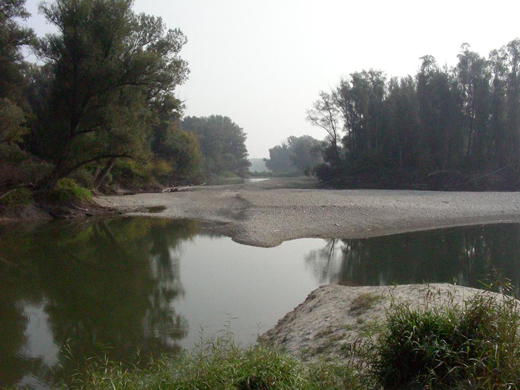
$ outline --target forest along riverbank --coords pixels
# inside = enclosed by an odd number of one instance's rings
[[[291,239],[316,237],[325,238],[361,238],[436,228],[487,223],[520,222],[520,192],[442,192],[399,190],[325,190],[315,188],[316,182],[308,178],[276,178],[267,181],[237,185],[197,187],[185,192],[100,197],[95,199],[98,204],[117,209],[131,215],[147,215],[164,218],[189,218],[203,220],[217,223],[214,230],[231,237],[236,241],[245,244],[264,247],[272,247]],[[161,206],[165,209],[158,213],[150,213],[148,208]]]

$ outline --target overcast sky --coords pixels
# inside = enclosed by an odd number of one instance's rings
[[[408,1],[268,0],[135,0],[135,11],[161,16],[169,28],[180,28],[189,40],[182,52],[182,57],[188,61],[191,73],[188,82],[178,89],[178,95],[186,104],[185,115],[204,116],[215,114],[228,116],[247,132],[247,146],[250,157],[269,157],[268,150],[291,135],[299,136],[307,134],[319,139],[325,136],[324,132],[305,121],[306,113],[322,90],[328,91],[338,83],[341,77],[353,72],[371,68],[384,70],[388,75],[402,76],[416,73],[421,55],[433,54],[440,64],[454,65],[462,42],[470,43],[472,49],[486,55],[490,51],[520,36],[520,0],[473,1]],[[39,36],[51,30],[37,11],[38,0],[27,0],[27,8],[34,15],[28,22]]]

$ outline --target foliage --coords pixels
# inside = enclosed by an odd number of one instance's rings
[[[492,51],[487,59],[470,50],[468,44],[462,45],[457,65],[451,69],[440,67],[433,56],[424,56],[416,77],[389,78],[380,70],[354,72],[329,93],[323,92],[308,113],[308,121],[327,131],[327,146],[324,151],[325,164],[317,169],[318,175],[324,181],[358,175],[368,172],[377,174],[386,170],[393,170],[422,172],[424,176],[437,171],[462,171],[466,172],[504,170],[503,174],[515,173],[512,178],[516,183],[520,168],[520,72],[520,39],[515,39],[500,49]]]
[[[174,181],[191,178],[197,175],[199,171],[199,165],[202,158],[199,143],[196,135],[190,132],[184,130],[175,125],[171,125],[166,129],[163,141],[159,143],[156,150],[158,155],[170,164],[171,175],[168,176]]]
[[[30,16],[25,7],[25,0],[2,0],[0,3],[0,98],[9,98],[17,104],[23,103],[22,89],[23,83],[23,55],[20,49],[30,43],[33,38],[33,31],[20,25],[19,20],[25,20]]]
[[[296,137],[292,136],[280,145],[273,148],[269,149],[270,159],[265,159],[266,166],[273,172],[280,173],[298,172],[300,173],[309,172],[322,161],[321,154],[321,142],[309,136]]]
[[[59,179],[54,189],[48,192],[45,196],[46,200],[53,202],[62,203],[86,202],[90,202],[92,198],[92,194],[89,190],[79,186],[73,179],[69,178]]]
[[[18,207],[27,205],[31,203],[32,199],[32,193],[26,188],[19,188],[4,194],[0,199],[0,206],[11,207]]]
[[[242,129],[228,117],[217,115],[213,115],[208,117],[186,117],[182,122],[182,128],[196,135],[198,139],[202,156],[201,160],[203,173],[208,176],[218,176],[225,171],[230,171],[242,177],[247,174],[247,170],[250,164],[247,159],[248,153],[245,145],[246,135]]]
[[[7,98],[0,99],[0,116],[1,120],[0,127],[0,146],[4,144],[10,144],[22,141],[22,136],[27,133],[27,129],[23,125],[25,121],[23,110]]]
[[[290,158],[290,153],[288,144],[285,142],[270,149],[269,148],[270,159],[265,159],[265,163],[268,169],[274,172],[292,172],[296,170]]]
[[[482,293],[466,302],[465,307],[461,308],[448,303],[445,307],[433,309],[413,310],[404,305],[397,306],[388,316],[388,324],[376,347],[376,355],[373,370],[381,385],[386,388],[401,388],[407,386],[416,386],[432,388],[508,388],[520,385],[518,381],[520,373],[520,349],[518,345],[518,334],[520,322],[517,303],[513,298],[504,297],[504,300]]]
[[[112,159],[125,158],[135,158],[148,159],[150,151],[147,138],[151,130],[150,125],[157,114],[157,108],[164,101],[170,101],[175,87],[187,78],[187,64],[177,55],[187,40],[179,30],[167,30],[161,19],[143,14],[137,15],[131,9],[132,2],[127,0],[58,0],[52,4],[43,3],[40,9],[48,21],[57,27],[59,32],[39,39],[36,47],[37,55],[51,67],[52,77],[49,98],[38,122],[39,131],[35,131],[41,155],[55,163],[54,172],[43,186],[52,186],[59,179],[90,163],[108,160],[107,164],[113,165]]]
[[[307,367],[298,361],[268,347],[259,346],[242,349],[226,337],[212,341],[205,342],[191,354],[184,354],[177,358],[165,357],[151,362],[148,369],[133,368],[129,370],[122,365],[100,359],[92,361],[88,370],[76,376],[73,387],[88,389],[111,389],[115,388],[136,389],[150,389],[165,388],[186,389],[326,389],[361,388],[359,377],[354,370],[337,365],[321,363]]]

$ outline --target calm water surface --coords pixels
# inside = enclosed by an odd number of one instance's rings
[[[0,227],[0,386],[48,387],[61,378],[67,378],[75,367],[92,355],[104,353],[117,360],[132,361],[137,351],[146,356],[192,348],[201,338],[209,338],[228,328],[243,345],[254,342],[257,335],[271,328],[282,316],[304,300],[308,293],[320,285],[330,283],[350,285],[381,285],[421,282],[452,282],[477,287],[491,275],[500,273],[520,286],[520,225],[510,224],[445,229],[359,240],[331,240],[309,239],[287,242],[276,248],[265,249],[239,245],[227,238],[208,233],[196,222],[138,218],[76,223],[52,223],[41,226],[15,225]]]

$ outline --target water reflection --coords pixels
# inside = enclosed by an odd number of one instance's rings
[[[312,251],[306,258],[306,262],[312,262],[316,267],[316,274],[323,282],[328,278],[331,282],[347,285],[380,285],[403,284],[426,282],[453,282],[461,285],[482,288],[484,283],[494,282],[497,278],[509,278],[516,289],[518,295],[520,283],[520,225],[516,224],[493,225],[464,227],[410,233],[364,239],[348,240],[329,240],[322,248]]]
[[[0,361],[1,385],[14,385],[22,379],[32,381],[28,373],[44,381],[49,379],[53,367],[55,379],[70,372],[71,368],[81,363],[85,357],[92,356],[102,351],[119,360],[127,359],[138,350],[144,354],[156,354],[164,352],[174,352],[179,349],[178,340],[186,336],[188,324],[186,319],[174,311],[171,301],[184,293],[179,276],[179,258],[171,255],[178,252],[180,242],[193,236],[199,229],[194,221],[156,221],[149,219],[123,219],[118,221],[80,224],[65,227],[61,224],[51,224],[42,228],[12,227],[1,232],[0,315]],[[33,352],[41,343],[49,343],[55,346],[55,358],[47,347],[40,357]],[[33,325],[33,331],[26,331],[31,323],[46,325],[37,327]]]
[[[350,285],[381,285],[426,282],[452,282],[475,287],[497,270],[520,287],[520,225],[493,225],[429,231],[359,240],[319,239],[294,240],[269,249],[238,245],[227,238],[204,232],[198,222],[140,218],[76,223],[52,223],[41,226],[20,225],[0,227],[0,386],[48,387],[61,378],[68,380],[73,369],[83,365],[84,359],[103,352],[117,361],[132,362],[138,350],[142,356],[176,352],[183,348],[190,348],[198,342],[201,329],[206,337],[221,331],[231,317],[231,329],[243,344],[254,342],[256,335],[275,325],[278,319],[304,300],[308,293],[320,285],[330,283]]]

